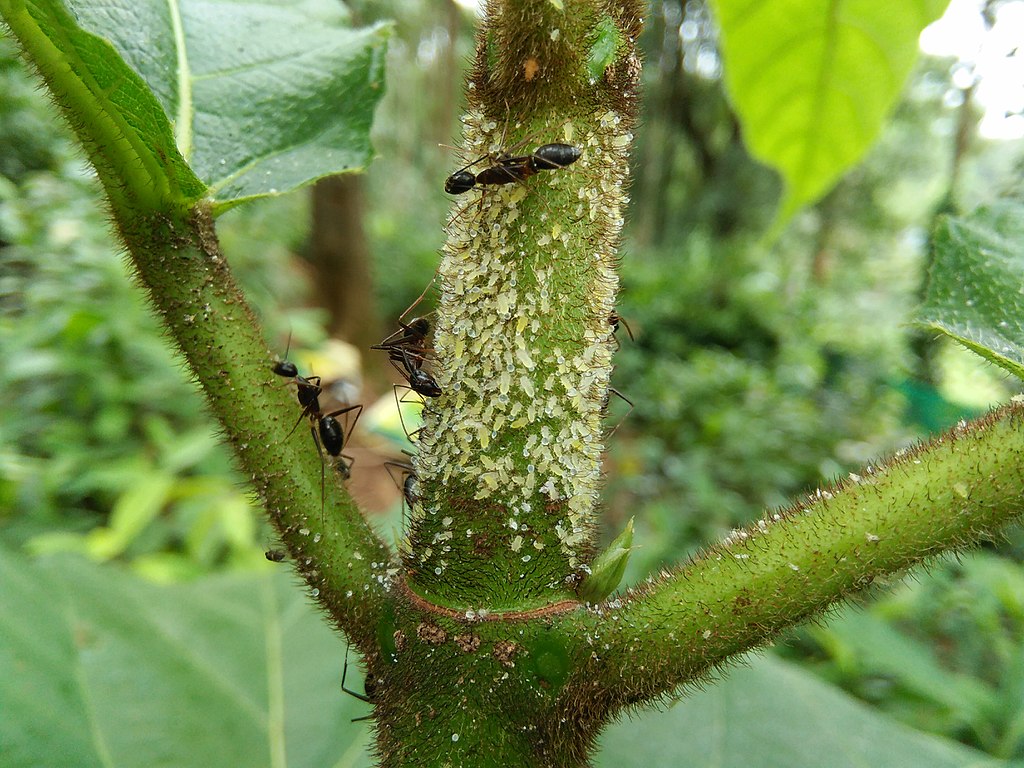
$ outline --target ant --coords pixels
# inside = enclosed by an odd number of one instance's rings
[[[444,187],[446,192],[454,195],[463,194],[477,185],[502,185],[524,180],[542,170],[554,170],[564,168],[576,162],[582,154],[578,147],[561,143],[550,143],[538,147],[532,154],[521,156],[512,156],[504,151],[493,158],[493,163],[475,174],[468,169],[491,158],[487,156],[479,158],[453,173],[446,179]]]
[[[407,324],[399,319],[400,329],[370,349],[387,351],[390,362],[411,382],[414,377],[419,381],[422,389],[431,389],[432,378],[424,373],[418,374],[414,371],[422,369],[422,364],[429,351],[426,340],[431,330],[431,323],[424,317],[416,317]]]
[[[430,284],[411,306],[403,312],[398,321],[401,328],[370,349],[387,351],[390,362],[406,380],[412,390],[425,397],[437,397],[442,394],[442,390],[431,375],[422,368],[430,349],[427,344],[427,338],[431,330],[431,322],[425,317],[416,317],[406,323],[401,319],[418,305],[429,289]]]
[[[319,397],[323,392],[322,379],[318,376],[303,377],[299,375],[296,365],[286,359],[276,362],[271,368],[276,375],[292,379],[297,386],[296,397],[303,410],[288,436],[292,434],[304,417],[310,420],[310,432],[322,461],[321,472],[321,518],[323,518],[325,499],[325,463],[330,462],[344,479],[349,479],[353,458],[342,454],[346,441],[346,430],[339,421],[337,417],[354,412],[351,423],[347,425],[348,435],[354,430],[363,409],[361,404],[347,406],[325,414],[321,409]],[[324,460],[325,453],[332,458]]]
[[[617,333],[620,324],[625,327],[627,333],[631,341],[635,342],[635,338],[631,329],[627,322],[616,311],[612,311],[609,317],[609,323],[612,328],[612,333]]]
[[[388,352],[390,362],[406,379],[410,388],[415,392],[425,397],[437,397],[443,394],[443,391],[432,376],[423,369],[424,354],[409,351],[403,347],[392,347]]]
[[[268,561],[277,563],[282,562],[286,559],[286,554],[284,551],[276,549],[270,549],[265,552],[265,557]]]
[[[383,465],[402,494],[405,502],[411,507],[419,500],[418,489],[418,479],[412,464],[407,462],[385,461]],[[397,480],[391,470],[397,470],[401,479]],[[413,455],[405,452],[409,456]]]
[[[431,330],[431,322],[425,317],[415,317],[406,324],[400,318],[398,322],[400,329],[387,337],[378,344],[371,346],[371,349],[388,351],[389,353],[394,349],[404,349],[419,354],[425,354],[427,350],[426,339]]]
[[[389,461],[382,462],[384,467],[392,481],[402,496],[402,520],[403,528],[407,528],[415,505],[419,499],[418,477],[412,464],[408,462]],[[403,449],[403,453],[410,457],[414,455]]]

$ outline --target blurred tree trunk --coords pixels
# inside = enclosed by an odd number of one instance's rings
[[[309,255],[322,304],[329,312],[328,330],[331,335],[353,344],[364,351],[380,338],[373,297],[373,287],[369,247],[363,223],[365,205],[363,176],[345,174],[319,180],[313,188],[312,227]]]
[[[431,136],[433,144],[446,144],[452,142],[452,133],[456,115],[457,88],[459,81],[458,63],[456,53],[462,19],[459,6],[452,0],[445,3],[444,13],[444,30],[446,37],[445,44],[438,58],[438,68],[433,79],[437,86],[436,97],[433,101],[432,127]]]

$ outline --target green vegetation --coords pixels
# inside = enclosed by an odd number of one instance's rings
[[[0,599],[12,631],[1,641],[0,738],[12,764],[373,765],[366,728],[347,721],[373,711],[386,730],[377,744],[386,765],[582,765],[597,733],[618,711],[685,691],[680,705],[604,729],[593,764],[819,765],[823,753],[836,765],[1011,766],[1024,759],[1024,551],[1020,530],[1020,405],[958,427],[952,436],[890,464],[879,459],[1009,399],[1020,385],[951,346],[921,342],[909,322],[942,332],[1018,376],[1021,366],[1019,145],[962,146],[946,135],[957,117],[941,105],[949,67],[914,60],[916,36],[942,3],[894,17],[887,3],[823,23],[797,2],[786,17],[736,15],[731,2],[710,3],[723,30],[719,39],[703,2],[658,3],[638,43],[647,61],[614,338],[603,294],[618,278],[586,266],[595,248],[611,260],[621,191],[602,174],[618,174],[632,119],[632,4],[496,3],[470,93],[462,150],[435,149],[457,130],[455,84],[470,50],[471,20],[455,10],[437,20],[432,3],[400,3],[384,86],[384,4],[354,3],[353,21],[332,2],[267,8],[213,44],[198,6],[139,2],[131,19],[104,18],[85,4],[2,0],[0,14],[41,72],[74,131],[66,133],[7,38],[0,41],[0,531]],[[393,557],[329,473],[321,519],[321,464],[294,401],[270,363],[321,343],[334,318],[313,306],[323,275],[308,242],[309,199],[284,192],[369,163],[372,115],[377,154],[354,208],[372,251],[377,314],[391,324],[436,276],[445,175],[490,142],[570,140],[590,149],[577,166],[462,202],[428,306],[440,305],[431,367],[447,393],[432,403],[416,466],[425,483]],[[603,407],[603,388],[576,396],[560,357],[587,354],[597,381],[612,372],[592,340],[615,350],[613,384],[632,404],[610,396],[602,503],[593,506],[595,445],[573,454],[575,492],[548,483],[515,512],[516,497],[484,493],[507,453],[512,487],[538,464],[546,430],[589,425]],[[451,394],[507,342],[537,391],[553,376],[562,387],[522,432],[474,433],[463,451],[437,441],[487,412]],[[518,305],[546,286],[565,300],[552,313],[538,297],[526,321],[477,349],[463,331],[482,328],[508,298],[465,306],[458,263],[480,265],[478,288],[519,274]],[[544,55],[561,66],[542,75],[543,99],[519,57],[520,19],[503,8],[531,8]],[[368,705],[337,692],[346,651],[294,584],[296,575],[369,666],[368,684],[349,668],[347,687],[368,693]],[[739,653],[775,640],[777,649],[711,685],[706,678]],[[369,426],[360,425],[357,480],[374,473]],[[828,69],[824,92],[859,96],[814,102],[800,86]],[[810,39],[813,56],[777,55],[791,33]],[[484,408],[505,385],[499,369],[480,395]],[[1004,198],[970,216],[936,218],[992,199]],[[925,557],[931,566],[903,584],[898,575]],[[140,36],[161,41],[153,57],[138,56]],[[458,484],[437,478],[468,456]],[[567,547],[563,519],[576,520],[580,538]],[[254,54],[236,77],[209,77]],[[973,182],[971,163],[1003,170]],[[643,585],[633,598],[612,595],[618,584]],[[262,556],[271,545],[288,555],[284,566]],[[96,168],[101,186],[77,154],[76,139]],[[469,532],[442,552],[447,530]],[[869,27],[877,52],[852,33]],[[934,556],[981,542],[981,552]],[[691,557],[670,579],[646,582]],[[585,612],[574,601],[614,599]],[[780,170],[781,185],[751,155]],[[479,609],[533,614],[485,617]],[[831,614],[844,597],[859,606]]]

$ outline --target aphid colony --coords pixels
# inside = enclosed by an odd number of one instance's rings
[[[363,405],[347,405],[325,413],[319,403],[324,391],[320,376],[300,376],[294,363],[284,359],[271,366],[274,373],[290,380],[295,386],[297,399],[301,412],[289,436],[305,418],[308,422],[312,439],[323,462],[321,470],[321,519],[324,514],[326,465],[331,465],[346,481],[350,476],[353,460],[343,452],[362,411]],[[485,155],[455,171],[445,181],[444,188],[447,193],[458,196],[478,186],[490,187],[522,182],[542,171],[555,171],[570,166],[582,156],[581,148],[566,143],[550,143],[539,146],[529,154],[514,155],[515,148]],[[405,380],[409,390],[424,398],[438,398],[444,392],[428,368],[428,360],[433,352],[429,339],[432,329],[431,322],[425,317],[416,317],[406,322],[402,319],[421,300],[422,296],[398,320],[399,329],[371,348],[386,352],[389,361]],[[396,483],[406,504],[412,508],[418,500],[416,471],[409,462],[385,462],[385,467]],[[278,562],[284,558],[284,552],[272,550],[266,553],[268,560]],[[620,320],[618,314],[612,314],[608,322],[616,331]]]

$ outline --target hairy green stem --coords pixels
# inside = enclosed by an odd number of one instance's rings
[[[573,597],[593,552],[595,517],[600,488],[603,426],[615,340],[612,320],[617,289],[616,252],[622,221],[637,72],[633,45],[640,9],[629,3],[565,2],[563,10],[547,0],[491,3],[478,43],[477,65],[471,77],[462,152],[472,171],[481,172],[507,156],[527,157],[540,145],[559,143],[576,147],[582,155],[575,163],[502,186],[479,186],[455,204],[438,278],[440,297],[430,366],[443,393],[428,403],[415,462],[420,498],[413,511],[406,563],[413,589],[440,604],[475,610],[526,609]],[[596,75],[587,62],[598,40],[615,52]]]
[[[679,570],[624,597],[594,608],[583,620],[578,614],[563,619],[587,650],[567,687],[588,702],[589,711],[617,709],[673,692],[685,684],[699,681],[730,658],[772,640],[781,630],[812,616],[819,616],[852,593],[868,588],[874,579],[900,573],[930,557],[979,543],[1024,514],[1024,403],[1014,402],[973,423],[962,423],[943,436],[866,469],[834,487],[821,490],[786,510],[771,514],[713,546]]]

